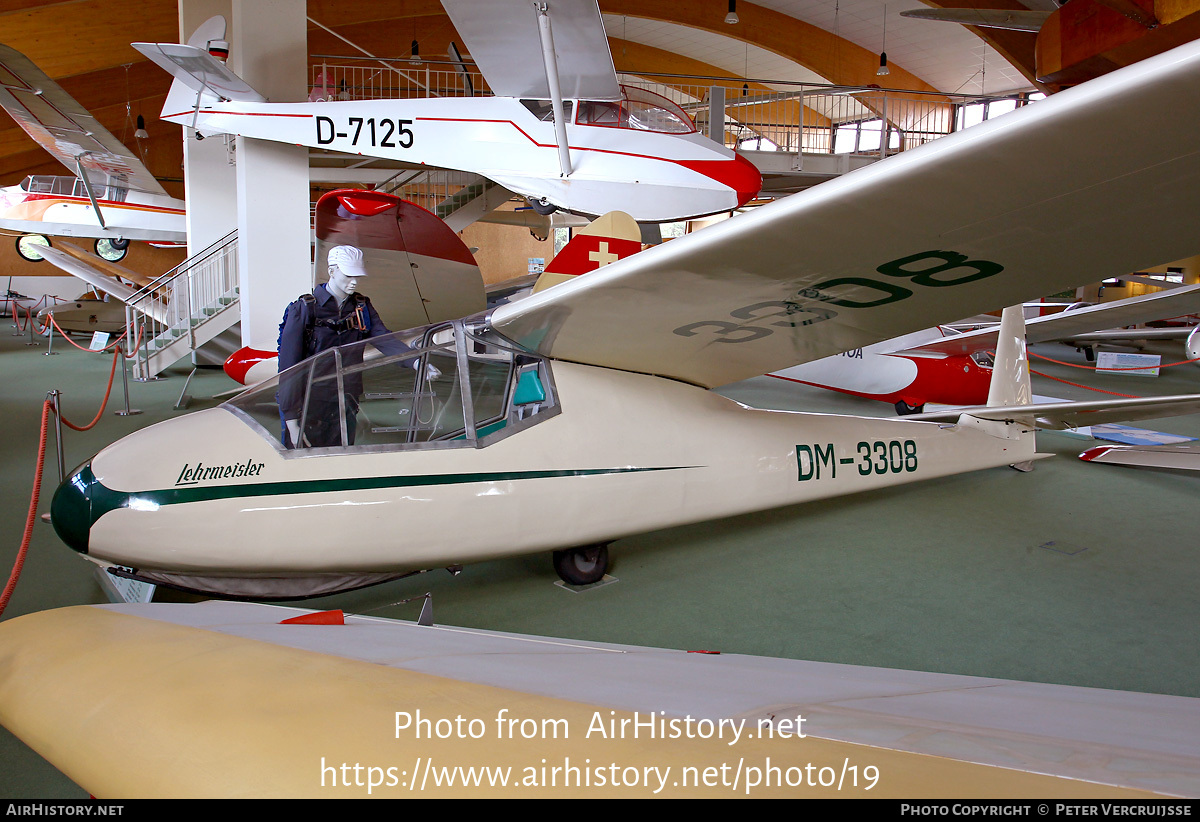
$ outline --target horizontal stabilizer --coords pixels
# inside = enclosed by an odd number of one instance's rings
[[[1168,444],[1154,446],[1132,445],[1103,445],[1094,447],[1080,454],[1079,458],[1085,461],[1130,466],[1163,469],[1200,471],[1200,447],[1193,444]]]
[[[133,47],[185,85],[198,93],[206,93],[226,100],[252,102],[263,102],[267,99],[259,93],[206,50],[195,46],[169,43],[132,43]]]
[[[1002,407],[980,406],[955,408],[906,416],[907,421],[954,422],[964,415],[989,420],[1023,422],[1042,428],[1060,430],[1107,423],[1163,418],[1200,412],[1200,393],[1159,397],[1125,398],[1087,402],[1061,402]]]

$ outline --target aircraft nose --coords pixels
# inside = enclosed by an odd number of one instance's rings
[[[60,538],[72,549],[83,554],[88,553],[91,518],[91,506],[90,489],[95,480],[89,460],[72,473],[56,490],[51,503],[51,521]]]
[[[758,195],[762,188],[762,179],[760,171],[753,163],[741,154],[736,154],[734,160],[736,172],[730,175],[730,184],[737,193],[739,207]]]
[[[676,161],[681,165],[729,187],[736,193],[738,208],[753,198],[762,190],[762,177],[758,169],[750,160],[736,153],[732,159],[720,160],[708,160]]]

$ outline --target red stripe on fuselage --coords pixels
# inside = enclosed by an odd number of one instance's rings
[[[744,204],[761,190],[761,174],[749,160],[737,154],[730,160],[679,160],[643,154],[568,144],[568,149],[654,160],[679,165],[733,189],[738,195],[738,205]],[[538,148],[556,148],[558,144],[544,144],[539,142],[513,121],[504,119],[442,118],[418,117],[418,121],[509,124]]]

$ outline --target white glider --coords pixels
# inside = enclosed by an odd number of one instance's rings
[[[512,0],[478,3],[467,0],[444,0],[444,5],[488,81],[494,96],[311,102],[270,102],[209,53],[207,43],[215,36],[224,37],[223,19],[211,18],[186,44],[134,43],[134,47],[176,78],[160,116],[203,134],[227,133],[334,151],[478,173],[525,197],[546,214],[556,208],[593,216],[624,209],[641,222],[680,220],[735,209],[760,192],[760,173],[748,160],[697,132],[691,118],[669,99],[618,83],[596,0],[561,0],[545,5]]]

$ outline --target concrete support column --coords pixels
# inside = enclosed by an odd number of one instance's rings
[[[190,130],[182,128],[184,145],[184,172],[189,256],[205,248],[237,227],[236,179],[231,138],[224,135],[216,135],[198,142]],[[216,14],[224,16],[227,22],[232,18],[232,0],[179,0],[180,42],[186,42],[200,25]]]
[[[279,323],[286,305],[312,287],[308,152],[307,148],[238,137],[236,155],[237,225],[239,232],[239,259],[242,344],[256,349],[276,350]],[[291,102],[307,99],[306,0],[232,0],[233,18],[229,33],[231,68],[270,101]]]

